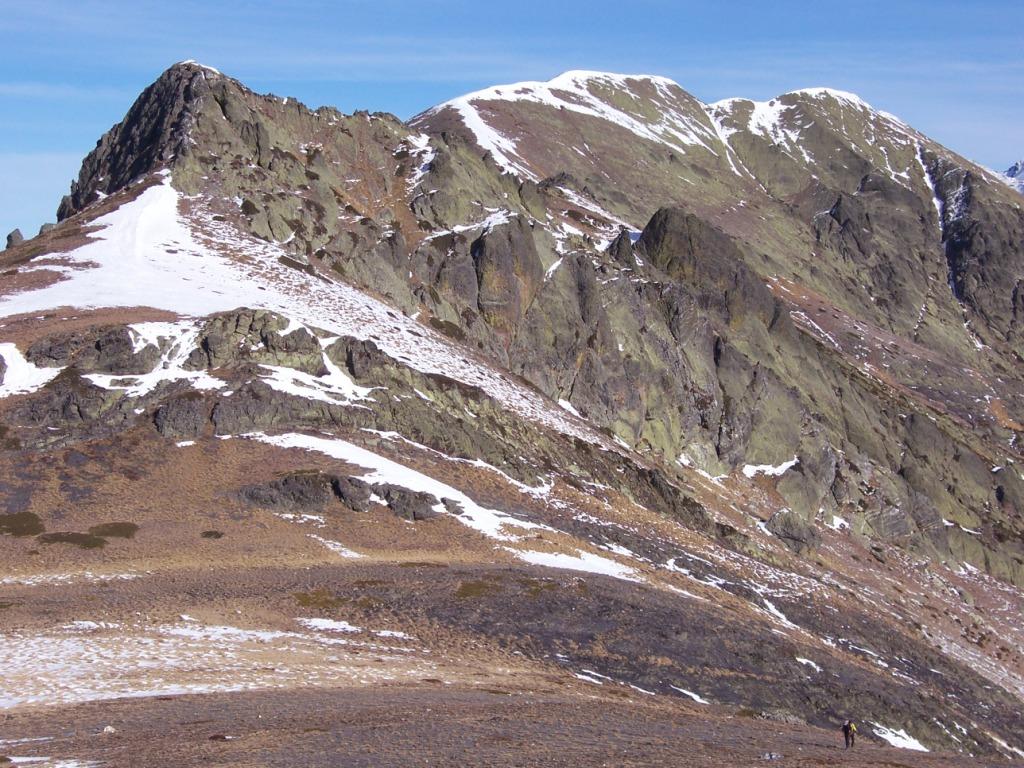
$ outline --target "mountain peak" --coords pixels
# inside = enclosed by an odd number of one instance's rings
[[[1024,159],[1017,161],[1006,170],[1001,176],[1011,187],[1024,194]]]
[[[217,69],[201,63],[193,59],[188,59],[176,63],[168,69],[173,70],[179,68],[188,69],[197,68],[213,74],[221,75],[222,73]]]
[[[574,84],[591,81],[597,81],[617,84],[628,88],[627,81],[644,81],[669,86],[679,87],[677,83],[669,78],[663,76],[650,74],[629,74],[604,71],[582,70],[568,70],[547,82],[551,85],[558,85],[563,83]]]
[[[204,96],[216,90],[218,101],[226,101],[226,91],[247,92],[243,85],[214,69],[190,59],[173,64],[161,73],[137,98],[122,121],[109,130],[83,162],[78,179],[73,182],[70,194],[62,200],[57,215],[60,221],[76,213],[95,200],[123,188],[142,176],[164,167],[180,154],[187,151],[190,142],[189,131],[199,111]]]
[[[666,77],[646,74],[624,74],[611,72],[587,70],[568,70],[546,81],[523,81],[492,86],[464,94],[433,107],[424,114],[434,113],[447,107],[461,105],[474,101],[547,101],[556,106],[564,106],[563,99],[553,95],[552,91],[566,91],[570,92],[587,91],[592,84],[607,85],[630,91],[630,83],[649,83],[659,87],[679,87],[677,83]]]
[[[730,109],[738,103],[746,103],[771,107],[793,106],[793,102],[804,101],[808,99],[821,100],[830,99],[841,104],[868,110],[883,115],[887,114],[875,108],[865,100],[856,94],[843,90],[820,86],[798,89],[786,92],[766,101],[761,101],[743,97],[733,97],[720,100],[707,105],[713,109]]]
[[[826,87],[812,87],[810,88],[798,89],[782,95],[805,96],[816,98],[830,98],[835,100],[870,109],[875,109],[858,95],[847,91]]]
[[[517,136],[516,120],[507,106],[513,104],[534,104],[568,114],[573,113],[615,125],[641,138],[680,150],[697,144],[709,150],[716,140],[713,129],[703,113],[703,105],[669,78],[644,74],[628,74],[583,70],[569,70],[547,81],[526,81],[482,89],[442,103],[414,118],[411,123],[414,127],[432,130],[456,117],[459,123],[472,134],[477,144],[491,155],[502,168],[528,179],[538,180],[546,174],[531,166],[519,156],[518,143],[529,138]]]

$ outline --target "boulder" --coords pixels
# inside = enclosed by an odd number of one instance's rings
[[[411,491],[403,487],[392,485],[379,486],[381,494],[388,503],[389,508],[398,516],[404,519],[412,521],[427,520],[438,516],[439,512],[435,508],[438,504],[436,497],[427,493]]]
[[[788,509],[782,509],[774,514],[767,523],[768,530],[783,541],[786,546],[797,554],[804,554],[814,551],[821,543],[820,533],[814,525]]]
[[[357,478],[337,476],[332,478],[332,489],[336,497],[347,506],[355,511],[364,512],[368,510],[372,491],[368,483]]]
[[[6,238],[6,248],[11,248],[18,245],[24,241],[24,237],[19,229],[16,228],[9,233]]]
[[[210,419],[210,407],[199,392],[188,392],[161,405],[154,414],[154,424],[157,430],[162,436],[172,438],[194,438],[199,436]]]
[[[310,511],[320,511],[335,498],[354,511],[367,511],[372,490],[369,484],[358,478],[341,476],[315,471],[300,471],[291,473],[267,483],[246,486],[239,491],[239,495],[244,501],[258,506],[275,509]]]
[[[239,496],[245,501],[254,505],[267,508],[308,511],[321,510],[334,496],[331,476],[317,471],[304,471],[289,474],[268,483],[246,486],[239,491]]]

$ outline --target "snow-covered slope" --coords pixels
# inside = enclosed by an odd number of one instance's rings
[[[566,72],[546,82],[528,81],[492,87],[471,93],[443,103],[413,119],[412,125],[424,124],[433,116],[454,110],[482,149],[491,153],[502,168],[528,179],[539,180],[538,171],[519,147],[523,137],[503,125],[501,114],[494,111],[494,104],[533,104],[604,121],[637,137],[685,152],[688,148],[699,147],[715,154],[718,140],[713,127],[699,112],[699,103],[668,78],[650,75],[627,75],[605,72],[575,70]]]

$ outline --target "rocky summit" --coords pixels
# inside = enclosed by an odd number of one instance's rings
[[[1024,160],[1020,160],[1013,164],[1004,174],[1009,181],[1009,183],[1019,191],[1024,192]]]
[[[406,765],[412,758],[434,765],[738,765],[778,759],[788,765],[995,765],[1024,759],[1024,199],[1006,181],[851,94],[823,88],[704,104],[667,78],[581,71],[469,93],[404,122],[389,114],[343,113],[253,91],[211,68],[187,61],[164,71],[85,159],[53,226],[0,252],[0,705],[0,755],[81,765]],[[846,718],[860,725],[855,759],[839,753]]]

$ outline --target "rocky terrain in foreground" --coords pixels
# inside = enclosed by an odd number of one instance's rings
[[[0,683],[0,754],[64,765],[260,765],[397,764],[414,752],[428,764],[677,764],[681,752],[708,766],[784,759],[788,764],[947,765],[1023,759],[1024,457],[1021,453],[1024,199],[1001,179],[850,94],[823,89],[705,105],[665,78],[581,72],[467,94],[404,123],[391,115],[311,110],[291,99],[256,94],[217,71],[187,61],[164,72],[86,159],[53,227],[0,252],[0,659],[8,672]],[[839,755],[838,725],[849,716],[862,725],[855,761]]]

